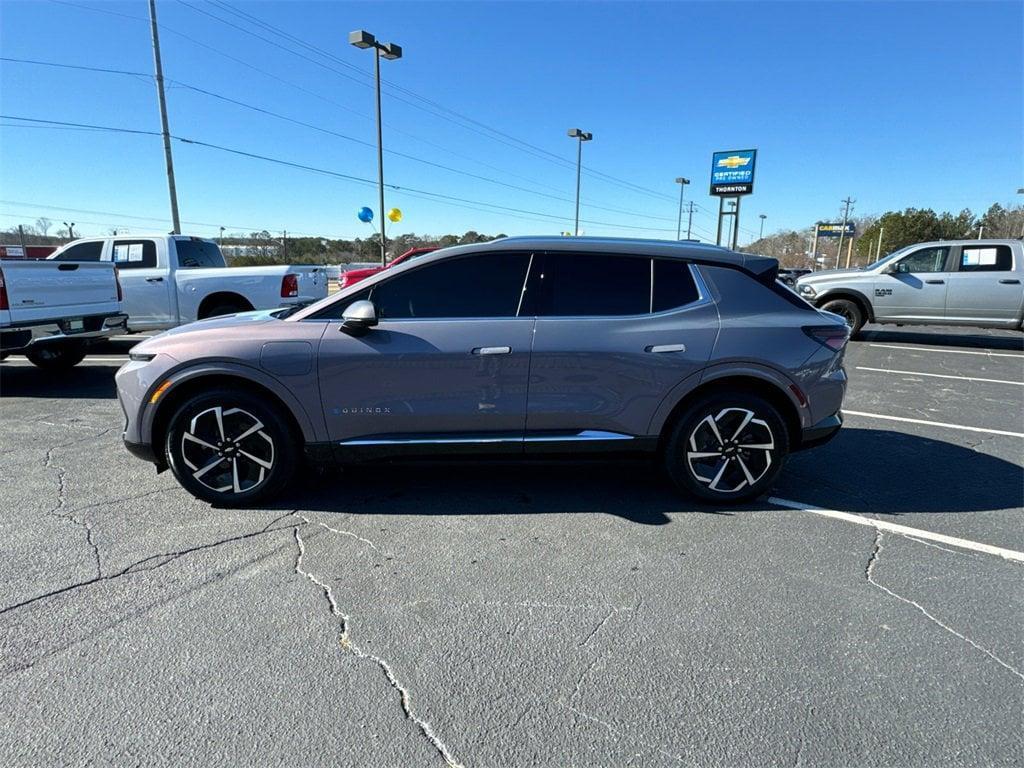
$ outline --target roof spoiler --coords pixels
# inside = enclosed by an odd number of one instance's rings
[[[779,264],[777,259],[765,256],[731,252],[730,255],[735,256],[736,260],[716,259],[702,259],[698,257],[690,257],[693,262],[716,266],[738,269],[747,273],[766,286],[772,286],[778,278]]]

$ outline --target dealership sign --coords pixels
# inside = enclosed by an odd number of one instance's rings
[[[839,237],[842,235],[846,237],[855,237],[856,229],[854,222],[849,222],[844,225],[841,223],[822,223],[817,225],[817,232],[820,237]]]
[[[710,194],[720,196],[732,196],[750,194],[753,188],[756,154],[757,150],[722,151],[713,153]]]

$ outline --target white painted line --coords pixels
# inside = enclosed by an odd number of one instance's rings
[[[910,423],[989,434],[1001,435],[1024,438],[1024,433],[993,429],[983,428],[925,420],[903,417],[875,414],[843,409],[842,414],[847,415]]]
[[[1024,358],[1024,354],[1008,353],[1003,353],[984,350],[974,351],[968,350],[950,349],[938,347],[928,347],[924,346],[920,347],[911,346],[870,343],[869,346],[874,347],[913,351],[977,355],[993,357]]]
[[[811,513],[910,537],[944,544],[972,551],[998,556],[1007,560],[1024,563],[1024,552],[999,547],[902,525],[835,510],[827,509],[775,497],[770,497],[769,503],[792,509]]]
[[[1024,381],[1015,381],[962,376],[942,374],[878,368],[862,366],[857,366],[855,370],[864,370],[869,371],[914,376],[930,377],[978,382],[1024,386]]]

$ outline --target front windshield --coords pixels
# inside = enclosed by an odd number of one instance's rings
[[[906,252],[909,248],[909,246],[900,249],[889,254],[876,261],[861,268],[864,270],[871,270],[880,266],[892,260],[896,257]]]

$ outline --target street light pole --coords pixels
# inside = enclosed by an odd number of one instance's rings
[[[577,167],[574,234],[575,236],[579,236],[579,211],[580,204],[581,170],[582,144],[585,141],[589,141],[593,138],[592,133],[583,131],[577,128],[568,129],[567,135],[571,138],[577,138],[578,142]]]
[[[374,35],[362,30],[357,30],[349,33],[349,43],[360,49],[373,48],[375,53],[376,124],[377,130],[377,138],[379,206],[381,265],[386,267],[386,243],[384,205],[384,181],[382,135],[381,79],[380,74],[380,61],[381,57],[391,60],[399,59],[402,55],[402,47],[393,43],[379,43]]]
[[[686,185],[690,183],[689,179],[682,177],[677,177],[675,180],[680,186],[679,210],[677,224],[677,240],[681,239],[681,222],[683,207],[684,190]],[[691,211],[691,218],[692,216],[692,209]]]
[[[837,251],[836,263],[835,268],[839,268],[841,254],[845,233],[846,226],[848,222],[851,205],[856,201],[848,197],[840,202],[845,203],[845,208],[841,231]]]
[[[1020,235],[1021,239],[1024,239],[1024,220],[1022,220],[1021,230],[1021,234]],[[1018,194],[1024,195],[1024,187],[1020,188],[1018,188],[1017,193]]]
[[[73,228],[75,224],[74,222],[70,223],[64,221],[64,225],[68,228],[69,240],[74,240],[74,235]]]
[[[760,214],[759,217],[761,221],[760,227],[759,240],[763,239],[764,221],[765,223],[766,215],[764,214]]]

